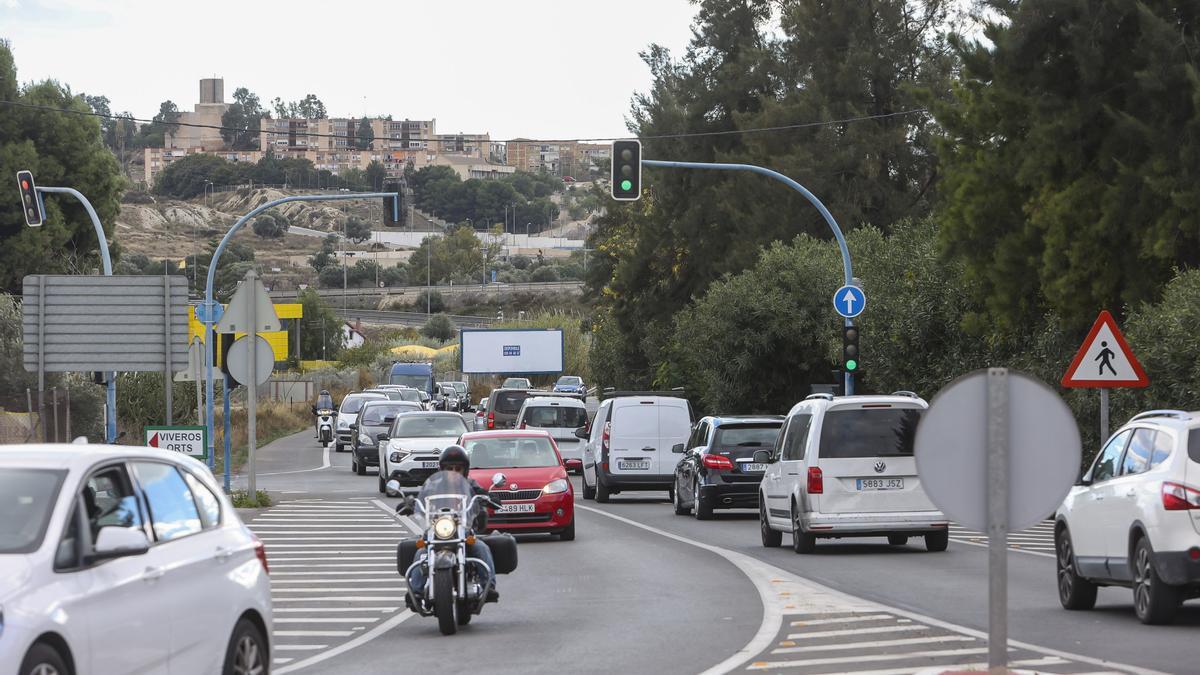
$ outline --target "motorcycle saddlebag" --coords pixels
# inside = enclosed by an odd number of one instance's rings
[[[491,534],[479,538],[491,549],[496,568],[495,572],[499,574],[508,574],[514,572],[518,565],[517,542],[511,534]]]
[[[418,549],[417,549],[415,540],[404,540],[398,543],[397,552],[397,569],[400,574],[404,575],[415,559]]]

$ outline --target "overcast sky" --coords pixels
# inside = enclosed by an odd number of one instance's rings
[[[681,54],[689,39],[694,7],[686,0],[361,0],[264,2],[251,0],[0,0],[0,37],[11,41],[21,82],[55,77],[75,91],[108,96],[114,112],[126,110],[149,119],[168,98],[187,111],[198,101],[198,79],[223,76],[227,102],[236,87],[246,86],[267,104],[276,96],[290,102],[314,92],[334,117],[392,114],[394,118],[437,119],[438,133],[489,132],[493,139],[606,137],[626,135],[625,119],[633,92],[647,90],[651,77],[637,54],[653,41]]]

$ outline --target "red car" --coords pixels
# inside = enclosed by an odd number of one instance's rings
[[[490,513],[488,523],[490,528],[513,533],[544,533],[557,534],[563,542],[575,539],[574,492],[557,446],[549,433],[541,430],[499,430],[495,431],[468,432],[458,440],[469,455],[471,464],[470,477],[485,486],[491,485],[497,471],[505,474],[506,482],[490,492],[502,500],[502,507]]]

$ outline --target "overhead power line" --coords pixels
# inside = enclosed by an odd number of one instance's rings
[[[652,140],[709,137],[778,132],[921,114],[929,113],[927,108],[916,108],[897,112],[775,126],[704,132],[687,132],[645,135],[637,137],[643,140]],[[262,133],[348,140],[358,140],[356,135],[329,134],[296,129],[255,131],[237,127],[181,122],[163,123],[169,126],[179,126],[245,133]],[[0,100],[0,105],[50,112],[54,112],[116,120],[125,120],[147,124],[157,123],[157,120],[40,105],[4,100]],[[503,139],[489,139],[489,143],[549,143],[606,142],[631,138],[631,136],[618,137],[598,137],[563,139],[535,139],[525,138]],[[407,139],[413,142],[454,143],[458,139]],[[406,140],[402,139],[382,138],[376,140]]]

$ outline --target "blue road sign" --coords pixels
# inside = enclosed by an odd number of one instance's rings
[[[208,323],[207,316],[206,303],[202,302],[194,305],[195,314],[197,321],[204,323]],[[215,325],[222,317],[224,312],[224,308],[220,303],[213,302],[213,315],[211,322]]]
[[[853,318],[862,313],[866,302],[865,295],[861,288],[854,286],[847,285],[840,288],[835,292],[833,299],[833,304],[838,314],[846,318]]]

